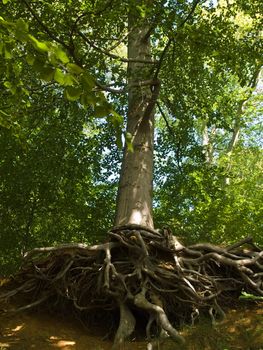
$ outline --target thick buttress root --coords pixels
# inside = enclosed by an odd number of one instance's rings
[[[181,344],[184,340],[175,327],[185,321],[193,323],[202,311],[207,311],[213,322],[225,316],[221,306],[231,303],[239,297],[242,291],[263,297],[263,251],[253,243],[251,238],[247,238],[231,246],[224,248],[208,244],[198,244],[187,247],[183,246],[168,230],[156,231],[134,225],[113,228],[109,233],[109,240],[105,243],[92,246],[81,244],[68,244],[55,247],[36,248],[26,254],[23,266],[11,282],[9,288],[0,294],[0,299],[8,299],[18,294],[28,295],[30,301],[16,311],[28,309],[45,302],[57,304],[66,300],[77,310],[84,314],[94,310],[103,314],[104,310],[119,310],[119,326],[115,336],[114,345],[115,349],[134,332],[136,324],[136,315],[142,311],[147,319],[145,332],[148,338],[165,334]]]

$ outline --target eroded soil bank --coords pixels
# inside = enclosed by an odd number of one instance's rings
[[[112,345],[111,340],[102,340],[108,330],[99,327],[93,328],[84,326],[80,321],[65,315],[49,314],[42,312],[31,311],[12,315],[0,314],[0,350],[7,350],[11,349],[18,350],[34,349],[39,350],[59,349],[64,350],[110,350]],[[164,350],[242,350],[263,350],[263,302],[255,304],[251,304],[247,303],[240,307],[228,310],[226,319],[221,323],[213,327],[209,319],[200,320],[198,324],[192,327],[185,326],[181,331],[186,340],[186,344],[184,348],[169,341],[158,345],[155,349]],[[146,342],[140,341],[134,339],[131,343],[125,343],[120,350],[141,350],[146,349]],[[0,305],[0,310],[7,306]]]

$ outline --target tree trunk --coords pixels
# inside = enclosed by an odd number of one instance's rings
[[[129,18],[128,58],[133,60],[128,63],[128,103],[127,132],[131,139],[133,150],[129,150],[126,143],[124,150],[122,166],[118,191],[115,225],[139,224],[153,229],[152,206],[153,157],[154,119],[154,106],[156,99],[157,84],[151,79],[153,66],[149,61],[151,58],[149,34],[149,27],[145,21],[141,19],[139,13],[135,8],[130,9]],[[138,5],[142,4],[142,1],[138,1]],[[138,62],[134,62],[135,58]]]
[[[213,161],[213,138],[216,132],[216,128],[215,126],[210,130],[210,134],[209,135],[207,124],[207,120],[204,120],[202,123],[202,141],[203,153],[205,157],[205,162],[207,165],[211,165]]]
[[[241,124],[242,118],[245,112],[246,105],[258,83],[259,78],[261,70],[261,67],[256,67],[253,75],[250,82],[249,82],[248,86],[250,90],[246,98],[245,99],[240,101],[238,107],[233,129],[232,136],[227,147],[228,163],[227,168],[227,172],[230,172],[232,167],[231,160],[232,153],[237,144],[239,140],[241,129]],[[225,181],[225,185],[230,185],[230,178],[226,176]]]

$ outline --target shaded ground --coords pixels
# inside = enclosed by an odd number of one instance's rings
[[[0,350],[25,350],[29,349],[46,350],[58,349],[65,350],[110,350],[113,342],[102,340],[107,331],[99,328],[86,328],[78,321],[62,315],[51,315],[41,312],[24,312],[19,314],[11,315],[0,314]],[[227,312],[227,318],[219,325],[212,327],[209,319],[203,320],[193,327],[184,327],[181,333],[186,337],[186,345],[184,348],[168,341],[164,344],[160,344],[155,349],[164,350],[177,350],[175,349],[200,350],[263,350],[263,302],[255,304],[247,304],[237,309],[233,308]],[[139,350],[146,349],[146,342],[134,341],[130,343],[125,343],[120,350]],[[0,305],[0,310],[4,308],[4,305]]]

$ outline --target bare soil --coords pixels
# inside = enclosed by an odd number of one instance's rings
[[[112,345],[112,341],[102,339],[108,330],[97,326],[96,328],[86,328],[80,321],[69,316],[44,313],[43,311],[31,311],[14,314],[0,314],[0,350],[7,350],[11,349],[18,350],[25,350],[29,349],[44,350],[58,349],[65,350],[110,350]],[[209,319],[200,319],[197,325],[191,327],[186,325],[180,332],[185,338],[186,342],[185,346],[175,344],[174,342],[168,341],[156,345],[156,349],[161,350],[174,350],[178,349],[197,350],[263,350],[263,302],[255,304],[251,304],[247,303],[240,307],[231,309],[227,311],[225,320],[216,326],[212,326]],[[134,338],[132,342],[127,342],[121,346],[120,350],[141,350],[146,349],[147,343],[143,341],[137,341]],[[0,310],[6,308],[6,305],[0,305]]]

